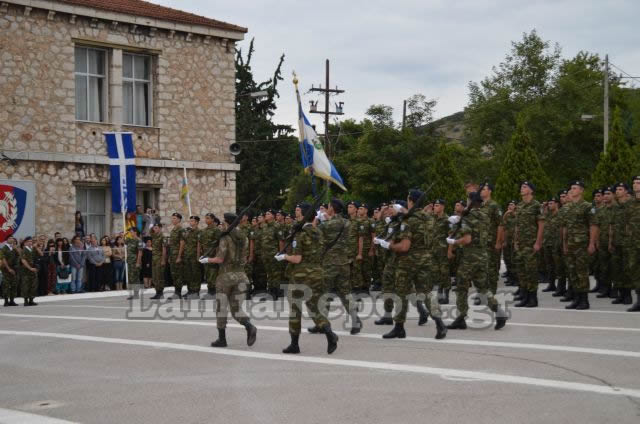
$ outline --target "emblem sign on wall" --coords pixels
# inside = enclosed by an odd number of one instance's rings
[[[35,183],[30,181],[8,180],[0,180],[0,243],[4,242],[8,237],[12,236],[19,239],[35,235],[35,195],[36,188]]]

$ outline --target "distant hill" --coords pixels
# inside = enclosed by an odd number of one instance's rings
[[[463,143],[464,141],[465,130],[464,117],[464,112],[460,111],[451,115],[449,115],[434,121],[429,124],[426,129],[428,131],[432,131],[447,138],[451,143]]]

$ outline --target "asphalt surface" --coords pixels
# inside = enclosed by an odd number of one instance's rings
[[[254,347],[246,347],[246,331],[232,320],[227,331],[228,349],[214,349],[209,346],[217,334],[211,311],[214,302],[185,304],[161,302],[160,307],[144,298],[142,305],[125,301],[125,292],[41,297],[39,306],[0,308],[0,422],[43,423],[70,421],[88,423],[263,423],[286,422],[315,423],[411,423],[415,422],[532,423],[544,422],[563,423],[640,423],[640,313],[623,313],[628,306],[611,305],[609,300],[591,298],[591,311],[564,311],[565,304],[545,293],[539,293],[540,309],[509,308],[512,317],[500,332],[485,323],[464,331],[450,330],[445,340],[434,341],[435,326],[432,321],[418,328],[415,308],[406,326],[408,339],[385,340],[380,337],[392,327],[373,325],[375,317],[363,311],[364,329],[358,337],[347,334],[350,327],[336,309],[331,323],[340,336],[338,351],[327,356],[325,336],[303,333],[300,340],[301,355],[281,355],[281,350],[289,344],[286,302],[246,304],[260,319],[254,321],[258,327],[258,339]],[[364,311],[373,309],[370,298],[361,305]],[[452,318],[450,306],[445,308],[447,319]]]

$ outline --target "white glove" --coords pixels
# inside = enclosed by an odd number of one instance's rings
[[[446,240],[449,245],[454,245],[456,241],[456,239],[452,238],[447,238]]]
[[[386,224],[390,224],[392,220],[391,219],[390,217],[385,217],[385,222]]]
[[[379,244],[382,248],[387,249],[389,249],[390,245],[390,242],[384,240],[380,240]]]
[[[401,212],[403,210],[403,206],[399,204],[393,204],[393,209],[397,211],[397,212]]]
[[[209,262],[209,258],[207,257],[201,257],[199,260],[200,263],[203,264],[208,264]]]
[[[449,217],[448,220],[450,224],[457,224],[460,220],[461,219],[460,216],[456,215],[453,215]]]
[[[373,243],[377,245],[379,245],[381,240],[382,239],[380,239],[376,237],[375,239],[374,237]]]
[[[321,222],[326,221],[328,217],[327,216],[325,213],[318,211],[317,216],[316,214],[316,219],[317,219]]]
[[[285,258],[286,254],[278,254],[273,257],[279,262],[285,260]]]

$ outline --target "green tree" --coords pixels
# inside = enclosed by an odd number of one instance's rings
[[[600,160],[593,174],[592,183],[592,187],[600,187],[622,181],[628,181],[634,171],[637,167],[633,151],[627,142],[623,131],[621,111],[618,106],[614,110],[610,135],[605,154],[601,154]]]
[[[537,190],[536,194],[539,199],[545,199],[550,195],[551,189],[551,183],[547,175],[543,169],[536,153],[532,148],[530,138],[526,128],[527,123],[526,116],[520,115],[517,120],[517,124],[516,129],[508,146],[505,154],[505,158],[496,182],[496,201],[503,204],[507,203],[510,199],[519,199],[520,184],[524,181],[530,181],[535,185]]]
[[[407,99],[407,106],[408,112],[405,124],[406,128],[418,128],[429,124],[433,119],[433,112],[437,102],[434,100],[427,100],[423,94],[415,94]]]
[[[381,104],[377,104],[369,107],[365,113],[370,119],[374,127],[378,129],[387,128],[393,127],[394,123],[393,116],[393,108],[390,106]]]
[[[254,50],[254,39],[249,46],[246,58],[244,58],[241,50],[236,51],[236,140],[240,142],[243,151],[236,158],[241,167],[236,183],[237,195],[237,204],[241,206],[250,203],[258,192],[263,195],[255,208],[280,207],[284,200],[283,191],[299,170],[299,153],[296,138],[292,136],[293,128],[288,125],[275,124],[272,120],[277,106],[275,101],[278,96],[277,83],[282,80],[281,69],[284,59],[283,54],[270,80],[259,83],[255,81],[251,65],[251,61]],[[267,94],[265,98],[253,98],[250,93],[266,90]]]
[[[459,173],[455,161],[455,152],[457,148],[443,142],[439,142],[435,153],[431,159],[426,180],[424,184],[424,189],[433,184],[432,188],[428,195],[428,199],[434,199],[441,198],[446,201],[448,210],[452,210],[456,200],[460,199],[464,197],[463,179]]]

